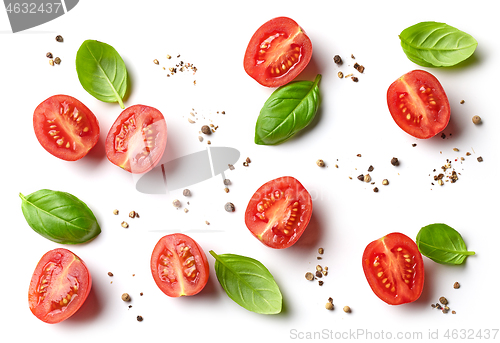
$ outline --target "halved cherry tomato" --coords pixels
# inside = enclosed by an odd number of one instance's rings
[[[269,87],[278,87],[286,84],[292,80],[306,67],[310,60],[312,55],[312,45],[310,40],[303,29],[292,19],[285,17],[279,17],[270,20],[261,26],[253,35],[247,47],[244,58],[244,68],[248,75],[255,79],[261,85]]]
[[[387,92],[387,101],[390,113],[398,126],[406,132],[414,137],[424,139],[429,138],[434,136],[446,128],[450,118],[450,107],[448,99],[444,90],[437,78],[425,71],[421,70],[414,70],[402,76],[392,83]]]
[[[94,147],[98,140],[100,131],[98,122],[94,114],[82,103],[78,100],[68,95],[54,95],[38,105],[34,112],[33,121],[34,130],[37,138],[43,148],[53,155],[61,159],[68,161],[74,161],[83,157]]]
[[[190,296],[199,293],[205,286],[209,277],[209,265],[205,254],[201,247],[190,237],[180,233],[163,236],[157,243],[152,253],[150,267],[155,282],[162,292],[171,297]]]
[[[165,149],[167,138],[167,126],[164,118],[160,111],[152,107],[141,105],[135,105],[126,109],[121,113],[112,126],[106,138],[106,153],[109,160],[116,165],[132,173],[144,173],[150,170],[158,163],[162,156]]]
[[[261,186],[255,193],[249,201],[245,214],[245,223],[250,232],[264,244],[272,248],[279,249],[286,248],[294,244],[301,236],[309,223],[312,213],[312,202],[310,194],[296,178],[289,177],[281,177],[270,181]]]
[[[424,282],[424,266],[422,256],[415,242],[406,235],[399,233],[391,233],[383,237],[370,243],[365,249],[363,255],[363,270],[366,278],[374,293],[382,300],[391,305],[397,305],[412,302],[418,299],[422,293]]]
[[[59,248],[50,251],[43,255],[36,267],[31,280],[29,288],[29,306],[31,311],[38,319],[51,324],[60,322],[72,316],[82,305],[86,299],[91,289],[92,281],[91,276],[84,262],[77,256],[67,249]]]

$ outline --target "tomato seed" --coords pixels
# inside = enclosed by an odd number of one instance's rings
[[[130,301],[131,299],[130,295],[127,293],[123,293],[121,297],[122,300],[126,302]]]
[[[305,278],[309,281],[312,281],[314,279],[314,275],[310,272],[308,272],[305,274]]]
[[[142,322],[143,321],[143,317],[139,315],[138,317],[137,315],[137,321]]]
[[[343,311],[347,313],[350,313],[351,311],[350,307],[348,306],[344,306]]]
[[[459,282],[455,282],[453,286],[455,290],[456,289],[459,289],[460,287],[460,286]]]
[[[63,42],[63,37],[61,35],[57,35],[55,38],[56,41],[59,42]]]
[[[49,51],[46,55],[46,57],[52,59],[53,57],[52,53],[50,52]]]
[[[61,59],[58,57],[57,56],[54,60],[54,63],[58,65],[61,63]]]
[[[325,306],[326,309],[328,310],[332,310],[334,309],[334,305],[330,302],[327,302]]]
[[[474,115],[472,118],[472,122],[476,125],[481,124],[482,120],[481,119],[478,115]]]
[[[321,159],[317,160],[316,164],[320,167],[324,167],[325,166],[325,162]]]

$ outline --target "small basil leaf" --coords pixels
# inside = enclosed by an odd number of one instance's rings
[[[28,223],[33,230],[42,236],[54,242],[65,244],[76,244],[86,242],[96,237],[101,231],[100,227],[94,215],[87,205],[76,197],[68,193],[43,189],[26,196],[20,193],[19,195],[22,200],[22,211],[25,218]]]
[[[468,256],[476,254],[472,251],[468,251],[465,243],[461,235],[456,230],[445,224],[438,223],[425,226],[419,232],[416,238],[416,243],[421,253],[425,256],[438,263],[444,264],[457,265],[462,264]]]
[[[429,67],[448,67],[453,66],[469,58],[474,52],[478,43],[472,36],[466,33],[444,23],[434,22],[429,21],[416,24],[403,30],[399,36],[403,50],[409,59],[420,66]]]
[[[76,70],[81,84],[86,91],[99,100],[106,102],[118,102],[122,108],[124,108],[123,99],[126,93],[127,89],[128,76],[125,64],[116,50],[111,45],[94,40],[87,40],[82,43],[77,53],[76,60]]]
[[[282,295],[272,275],[264,265],[255,259],[239,255],[231,254],[218,255],[214,252],[210,250],[210,254],[215,258],[215,269],[218,281],[231,299],[244,308],[250,311],[262,314],[276,314],[281,312],[282,306]]]
[[[295,81],[281,87],[274,91],[265,103],[258,117],[255,130],[255,143],[261,145],[274,145],[279,144],[289,139],[297,132],[303,129],[311,123],[315,116],[319,107],[320,102],[319,83],[322,76],[318,74],[314,82],[306,81]]]

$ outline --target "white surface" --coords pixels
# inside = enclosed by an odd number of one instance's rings
[[[499,309],[498,245],[500,234],[498,223],[499,120],[498,111],[498,20],[492,1],[387,2],[359,1],[218,2],[101,1],[86,0],[61,18],[24,32],[11,34],[5,11],[0,10],[0,92],[2,108],[2,205],[3,219],[0,258],[2,267],[0,324],[2,337],[16,337],[16,341],[46,342],[55,340],[133,342],[151,338],[159,341],[198,340],[280,342],[294,340],[294,332],[344,333],[344,340],[354,340],[348,330],[368,330],[374,334],[421,333],[424,339],[438,328],[441,339],[447,329],[500,329],[498,314],[489,311]],[[135,190],[132,176],[106,160],[103,144],[108,130],[121,111],[119,105],[100,102],[85,91],[79,83],[74,64],[77,49],[85,39],[96,39],[113,45],[124,59],[131,77],[132,91],[124,105],[143,104],[157,107],[166,117],[168,128],[167,159],[174,159],[207,147],[197,139],[199,127],[210,119],[220,127],[211,138],[213,145],[236,147],[242,153],[235,170],[225,174],[233,183],[227,195],[219,177],[189,187],[192,192],[188,214],[174,209],[170,202],[177,197],[185,202],[180,189],[165,196],[144,195]],[[28,194],[43,188],[70,192],[86,202],[97,217],[103,232],[89,244],[66,247],[84,259],[93,276],[93,288],[84,306],[70,319],[57,325],[44,324],[30,313],[27,302],[28,285],[35,266],[45,252],[61,246],[33,233],[23,217],[18,193]],[[283,145],[268,147],[253,144],[254,128],[259,110],[272,91],[259,85],[244,72],[241,61],[250,36],[263,22],[280,15],[292,17],[306,30],[314,46],[313,60],[299,78],[312,80],[321,72],[322,106],[312,126]],[[206,252],[234,253],[257,258],[272,272],[284,295],[284,312],[276,316],[263,316],[244,310],[227,297],[216,280],[212,257],[208,255],[211,275],[207,286],[198,296],[175,299],[163,295],[150,276],[149,259],[156,241],[166,233],[157,230],[184,231],[197,241]],[[375,297],[363,275],[360,258],[366,244],[396,230],[414,238],[421,226],[441,221],[457,229],[477,255],[469,258],[463,267],[441,266],[424,257],[426,276],[423,294],[417,302],[393,308]],[[244,212],[251,195],[263,183],[288,174],[301,181],[313,196],[314,212],[310,225],[296,245],[286,250],[271,250],[251,236],[244,223]],[[398,77],[413,69],[427,69],[440,80],[449,98],[453,114],[444,139],[416,140],[402,131],[390,118],[385,97],[388,86]],[[50,96],[61,93],[75,96],[96,114],[102,131],[99,143],[84,159],[70,163],[54,158],[39,145],[32,128],[32,114],[37,105]],[[425,20],[443,21],[474,36],[479,43],[472,60],[460,68],[438,69],[421,68],[408,60],[399,45],[398,34],[406,27]],[[466,151],[475,152],[462,163],[452,163],[460,174],[458,182],[440,187],[431,185],[433,175],[447,160],[465,156]],[[306,281],[303,274],[315,268],[318,247],[326,249],[321,264],[330,267],[323,287]],[[181,72],[168,79],[163,68],[182,60],[198,67],[196,75]],[[352,73],[354,61],[367,67],[357,83],[338,79],[337,72]],[[375,194],[370,186],[355,179],[371,165],[375,167],[371,175],[381,191]],[[456,315],[444,315],[429,306],[445,295]],[[128,220],[130,229],[119,226],[131,209],[140,213],[141,219]],[[49,67],[45,54],[49,51],[63,60],[60,66]],[[206,120],[192,125],[187,120],[192,108]],[[133,297],[130,310],[119,296],[126,291]],[[332,313],[323,309],[329,296],[337,307]],[[237,211],[229,215],[222,207],[231,200]],[[345,60],[341,69],[332,62],[337,53]],[[476,127],[470,120],[477,113],[485,123]],[[398,168],[391,166],[390,159],[395,156],[402,162]],[[321,157],[328,167],[321,169],[314,162]],[[252,161],[248,169],[241,165],[247,155]],[[352,314],[342,312],[344,304],[352,307]],[[54,41],[57,34],[64,36],[64,44]],[[459,290],[452,289],[455,280],[463,284]],[[380,185],[383,178],[389,179],[390,186]],[[115,207],[121,211],[119,217],[111,214]],[[135,320],[138,314],[145,318],[141,324]]]

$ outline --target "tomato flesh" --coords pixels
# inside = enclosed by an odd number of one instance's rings
[[[391,305],[397,305],[412,302],[418,299],[422,293],[424,282],[424,266],[422,256],[415,242],[405,235],[400,233],[391,233],[369,244],[365,249],[363,255],[363,270],[366,278],[374,293],[382,300]]]
[[[448,99],[444,90],[439,81],[431,74],[422,70],[414,70],[402,76],[390,85],[387,94],[387,99],[389,110],[394,120],[399,127],[409,134],[417,138],[426,139],[434,136],[446,128],[450,118],[450,107]]]
[[[289,247],[295,243],[303,233],[309,223],[312,213],[312,202],[310,194],[297,179],[288,176],[275,179],[268,182],[259,188],[252,197],[247,206],[245,214],[245,223],[250,232],[265,245],[273,248],[280,249]]]
[[[177,233],[162,237],[156,245],[153,251],[151,259],[151,271],[155,282],[162,292],[171,297],[189,296],[197,294],[203,289],[207,282],[209,277],[209,268],[208,261],[204,252],[200,246],[191,238],[183,234]]]
[[[30,309],[35,316],[46,323],[58,323],[72,316],[82,306],[90,291],[92,282],[90,273],[82,260],[77,256],[67,249],[59,248],[47,252],[40,260],[34,272],[30,283],[29,292],[29,305]]]
[[[82,103],[78,100],[70,96],[64,95],[54,95],[38,105],[34,112],[33,120],[34,130],[37,138],[43,148],[51,154],[61,159],[68,161],[74,161],[83,157],[94,147],[98,140],[100,131],[98,122],[94,114]]]
[[[109,160],[116,165],[131,173],[144,173],[150,170],[158,163],[162,156],[165,149],[167,138],[167,129],[166,122],[161,112],[152,107],[141,105],[134,105],[124,110],[116,120],[109,132],[106,139],[106,153]]]
[[[262,25],[253,35],[246,49],[244,60],[244,68],[248,75],[255,79],[261,85],[269,87],[279,87],[291,81],[306,67],[310,60],[312,55],[312,45],[309,38],[301,27],[296,22],[289,18],[285,17],[279,17],[271,20]]]

